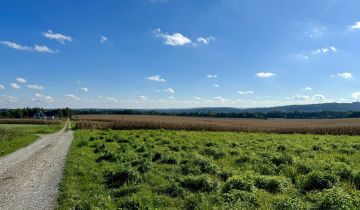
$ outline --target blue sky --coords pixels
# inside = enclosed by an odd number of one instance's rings
[[[75,1],[65,0],[60,2],[48,1],[2,0],[0,6],[0,108],[11,108],[27,106],[89,108],[177,108],[210,106],[253,107],[331,102],[352,102],[360,98],[360,61],[360,15],[358,11],[360,2],[356,0],[277,0],[273,1],[257,0],[112,0],[103,1],[97,0]]]

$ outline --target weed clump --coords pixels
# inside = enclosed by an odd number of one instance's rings
[[[257,189],[262,189],[268,192],[273,193],[277,193],[285,191],[289,186],[290,185],[290,181],[283,178],[278,177],[260,176],[255,179],[255,187],[259,188]]]
[[[197,176],[191,176],[184,178],[181,182],[182,187],[186,188],[193,192],[198,192],[196,191],[205,192],[210,192],[216,190],[218,183],[209,177],[207,176],[202,175],[202,176],[195,177]]]
[[[223,200],[226,205],[230,207],[227,209],[252,209],[259,208],[260,206],[260,204],[256,196],[252,193],[247,192],[245,191],[235,190],[231,190],[230,192],[223,194]]]
[[[119,187],[125,184],[126,183],[133,183],[131,184],[138,183],[141,179],[141,178],[138,172],[127,168],[121,168],[120,170],[109,172],[106,176],[106,184],[110,187],[114,188]]]
[[[253,190],[254,186],[253,180],[251,178],[247,177],[237,176],[233,176],[227,181],[225,183],[222,190],[223,193],[227,193],[234,189],[238,190],[247,191],[251,192]]]
[[[105,151],[105,152],[100,155],[100,157],[95,161],[99,162],[103,161],[114,162],[117,160],[117,155],[113,152],[109,151]]]
[[[184,189],[178,184],[180,183],[175,182],[171,184],[166,187],[165,188],[162,192],[170,196],[175,198],[183,195],[184,193]]]
[[[216,149],[210,148],[206,148],[203,152],[205,155],[213,157],[216,160],[222,158],[226,156],[226,153],[224,151],[220,151]]]
[[[291,156],[287,155],[282,155],[274,157],[273,156],[272,161],[273,163],[278,166],[282,164],[292,164],[293,160]]]
[[[189,159],[191,160],[186,160],[182,161],[182,163],[181,170],[184,175],[192,174],[194,175],[198,175],[204,173],[215,175],[219,173],[219,169],[211,160],[204,158],[198,157],[200,158]]]
[[[357,190],[360,190],[360,171],[358,172],[356,172],[358,173],[354,175],[353,181]]]
[[[338,180],[336,176],[328,173],[322,172],[312,172],[304,177],[301,184],[301,188],[303,192],[307,192],[315,190],[322,190],[331,188]]]
[[[294,198],[292,198],[288,196],[283,196],[276,198],[273,203],[273,208],[277,210],[299,210],[304,209],[303,205],[300,199]]]
[[[320,197],[318,202],[315,204],[315,208],[321,210],[327,210],[348,209],[357,209],[354,205],[355,202],[351,196],[345,192],[340,188],[334,187],[334,188],[326,190],[322,193]]]
[[[235,160],[235,163],[238,165],[242,165],[249,162],[250,161],[250,157],[246,155],[243,156]]]

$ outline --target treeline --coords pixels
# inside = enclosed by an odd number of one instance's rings
[[[360,111],[350,111],[346,112],[330,111],[306,112],[292,111],[294,112],[285,112],[275,111],[263,113],[264,112],[257,112],[253,113],[249,112],[229,113],[213,112],[179,112],[175,113],[169,112],[165,112],[150,110],[149,111],[143,110],[133,110],[129,109],[123,110],[93,110],[73,110],[73,115],[96,114],[115,114],[138,115],[152,115],[175,116],[181,116],[204,117],[232,118],[248,118],[263,119],[274,118],[297,119],[324,119],[347,118],[360,118]]]
[[[54,116],[58,118],[69,117],[73,116],[72,115],[72,110],[68,108],[58,109],[53,109],[33,108],[23,108],[21,109],[1,109],[0,112],[0,118],[31,118],[37,113],[41,111],[45,113],[48,116]]]

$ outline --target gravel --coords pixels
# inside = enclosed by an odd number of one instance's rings
[[[18,150],[0,159],[0,210],[28,209],[56,209],[59,186],[62,176],[67,154],[73,138],[73,133],[67,129],[70,125],[69,120],[62,130],[54,134],[40,136],[39,140],[24,148]]]

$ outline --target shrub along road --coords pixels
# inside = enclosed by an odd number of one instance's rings
[[[73,132],[66,129],[70,127],[70,122],[68,121],[62,130],[54,134],[46,135],[42,135],[39,140],[28,146],[6,156],[0,159],[0,209],[53,209],[56,207],[59,184],[61,180],[67,153],[73,139]]]

